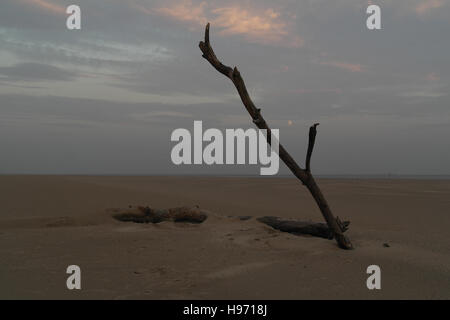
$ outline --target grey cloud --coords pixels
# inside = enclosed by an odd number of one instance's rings
[[[73,80],[77,75],[77,73],[60,68],[55,66],[37,63],[28,63],[20,63],[13,66],[7,67],[0,67],[0,81],[9,81],[13,82],[20,81],[30,82],[43,81],[69,81]]]
[[[2,50],[9,52],[25,60],[32,60],[44,63],[53,63],[68,64],[79,67],[98,68],[108,68],[114,70],[138,70],[143,63],[158,63],[166,60],[171,59],[172,55],[167,48],[154,43],[150,41],[143,44],[122,43],[110,36],[104,36],[99,40],[89,34],[82,37],[62,32],[50,32],[42,36],[37,30],[20,30],[0,29],[0,42]]]

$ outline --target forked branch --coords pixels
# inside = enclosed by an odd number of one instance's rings
[[[281,144],[279,144],[279,156],[291,171],[308,189],[314,198],[322,213],[339,246],[344,249],[353,249],[352,244],[343,233],[346,229],[339,219],[334,217],[320,189],[316,183],[310,171],[310,161],[315,141],[317,123],[311,127],[310,131],[306,165],[306,169],[301,168]],[[212,48],[210,42],[209,32],[211,24],[207,23],[205,30],[204,41],[199,42],[199,47],[203,54],[203,57],[219,72],[224,75],[232,81],[236,88],[244,106],[250,115],[253,121],[258,128],[267,130],[267,140],[270,145],[271,139],[271,131],[262,115],[260,109],[256,108],[249,95],[244,82],[237,67],[232,68],[223,64],[217,57]]]

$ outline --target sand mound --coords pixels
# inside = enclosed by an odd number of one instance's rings
[[[131,206],[126,209],[117,209],[115,214],[112,215],[117,220],[125,222],[146,223],[159,223],[163,221],[183,222],[192,223],[202,223],[207,219],[208,215],[197,206],[193,207],[181,207],[165,209],[154,209],[147,206],[139,206],[135,207]]]

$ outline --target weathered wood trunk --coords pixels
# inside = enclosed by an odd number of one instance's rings
[[[333,232],[336,240],[339,246],[344,249],[352,249],[352,245],[348,238],[343,234],[346,229],[341,222],[338,217],[335,219],[327,202],[315,180],[311,174],[309,174],[309,177],[305,184],[308,189],[316,202],[322,214],[328,225]]]
[[[301,221],[285,220],[281,218],[272,216],[266,216],[257,218],[257,222],[258,221],[280,231],[296,235],[307,235],[329,239],[333,239],[334,235],[332,231],[327,224],[323,223],[317,223]]]

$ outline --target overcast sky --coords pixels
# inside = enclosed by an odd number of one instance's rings
[[[253,99],[271,127],[280,129],[280,141],[303,167],[309,126],[320,121],[312,168],[317,174],[450,174],[450,0],[400,0],[370,1],[381,7],[382,30],[367,30],[366,23],[368,2],[356,0],[218,1],[87,0],[0,0],[0,173],[141,174],[259,174],[259,166],[174,166],[170,159],[171,148],[170,133],[177,128],[193,129],[193,120],[203,120],[203,128],[249,128],[253,126],[231,82],[216,71],[202,57],[198,47],[207,21],[211,21],[211,41],[218,57],[226,64],[239,67]],[[67,30],[65,8],[71,4],[78,4],[82,10],[81,30]],[[283,164],[280,173],[287,173]]]

